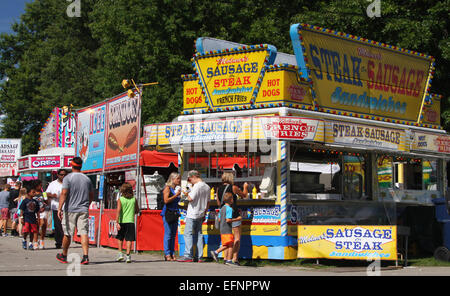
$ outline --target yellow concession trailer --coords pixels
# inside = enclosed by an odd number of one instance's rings
[[[380,259],[397,261],[400,250],[399,237],[405,227],[419,231],[417,213],[433,211],[433,200],[446,194],[447,187],[446,164],[450,156],[450,138],[440,125],[440,96],[429,93],[431,79],[434,72],[434,59],[429,56],[343,33],[304,24],[292,25],[290,34],[295,55],[277,52],[275,47],[267,44],[245,45],[206,37],[197,39],[192,63],[195,73],[183,76],[183,113],[171,122],[144,126],[144,148],[177,152],[183,188],[187,186],[187,171],[195,169],[200,172],[202,179],[213,189],[212,198],[221,184],[221,176],[226,172],[233,172],[235,184],[241,187],[246,182],[250,184],[248,198],[237,200],[242,219],[240,257],[285,260],[299,258]],[[205,256],[220,246],[220,233],[214,226],[217,204],[211,201],[203,226]],[[180,255],[184,253],[184,209],[179,226]],[[411,235],[411,244],[423,245],[421,241],[428,232],[415,241]]]

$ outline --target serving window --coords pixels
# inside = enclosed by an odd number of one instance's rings
[[[291,198],[296,199],[311,199],[352,200],[363,199],[367,197],[366,172],[367,167],[365,157],[358,153],[339,151],[327,149],[305,147],[301,145],[291,144],[290,167],[290,186]]]
[[[438,190],[438,162],[437,160],[421,158],[407,158],[399,157],[395,163],[395,184],[397,189],[416,190]]]
[[[249,192],[251,196],[254,187],[261,198],[271,199],[275,198],[276,185],[276,155],[269,149],[260,150],[246,145],[233,149],[244,151],[242,152],[235,151],[227,152],[185,152],[185,172],[192,170],[197,170],[205,182],[217,191],[218,186],[222,185],[221,177],[226,172],[231,172],[234,176],[234,183],[242,189],[245,182],[249,183]]]
[[[440,161],[437,159],[418,157],[406,156],[399,156],[379,155],[377,163],[378,181],[379,197],[383,200],[392,200],[398,202],[405,202],[431,204],[433,199],[441,195],[440,190],[442,187],[442,177],[439,173],[439,165]]]

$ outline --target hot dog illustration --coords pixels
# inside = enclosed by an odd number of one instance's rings
[[[123,147],[123,148],[127,148],[131,146],[135,141],[137,137],[137,126],[134,126],[130,131],[127,136],[125,144]]]
[[[119,150],[121,153],[123,150],[122,146],[121,148],[114,133],[110,132],[108,136],[108,146],[113,150]]]

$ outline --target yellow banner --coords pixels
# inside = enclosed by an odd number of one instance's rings
[[[310,77],[313,81],[313,85],[317,100],[320,106],[350,113],[352,112],[401,120],[417,121],[422,101],[426,93],[430,68],[432,62],[431,58],[392,49],[392,46],[383,44],[363,42],[357,37],[335,34],[325,30],[312,29],[308,27],[300,27],[299,34],[301,38],[307,65],[311,70]]]
[[[430,96],[429,96],[427,100],[426,99],[427,104],[424,104],[422,112],[422,121],[424,124],[439,125],[440,125],[440,117],[441,111],[440,113],[441,97],[443,96],[434,94]]]
[[[206,93],[207,103],[211,108],[235,106],[250,104],[255,98],[259,87],[258,82],[261,83],[264,68],[270,53],[266,49],[262,48],[258,50],[246,51],[236,51],[232,53],[225,53],[214,55],[199,55],[194,58],[200,81]]]
[[[281,67],[272,67],[266,68],[263,79],[254,102],[255,107],[268,107],[284,105],[299,108],[312,105],[312,100],[311,91],[308,83],[299,79],[297,71],[292,69],[279,66]],[[199,79],[195,76],[191,75],[182,75],[185,76],[183,84],[183,111],[190,113],[199,112],[210,109],[203,94]],[[230,103],[226,106],[233,110],[237,106],[241,110],[250,108],[250,104],[244,106],[240,101],[235,104]],[[218,108],[223,108],[223,105],[219,105],[212,108],[215,111],[219,111]]]
[[[231,141],[269,139],[288,139],[292,140],[322,142],[324,141],[324,124],[323,120],[295,117],[263,116],[235,117],[223,119],[193,121],[155,124],[144,126],[144,146],[153,146],[174,145],[194,143],[201,143],[205,144],[210,143],[218,144],[221,142]],[[219,145],[215,148],[225,147]]]
[[[298,225],[298,258],[317,258],[340,259],[364,259],[397,260],[397,230],[395,226],[315,226]]]
[[[183,110],[195,109],[199,110],[208,108],[205,97],[200,86],[198,79],[192,79],[188,80],[185,80],[183,84]]]

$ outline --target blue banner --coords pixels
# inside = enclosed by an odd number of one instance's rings
[[[78,111],[77,118],[76,156],[81,157],[83,161],[82,172],[90,172],[101,171],[103,168],[103,163],[105,147],[105,143],[104,138],[105,138],[106,116],[106,104],[105,103],[97,105]]]

